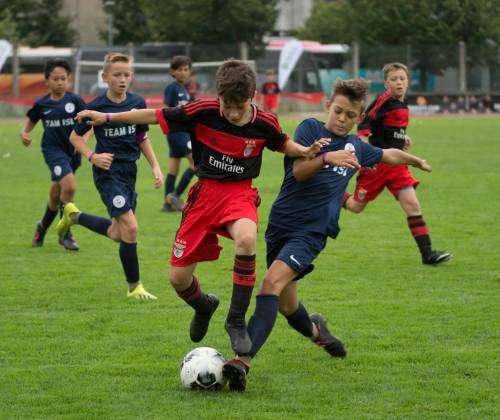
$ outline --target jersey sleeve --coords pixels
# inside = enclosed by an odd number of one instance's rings
[[[76,122],[74,127],[74,131],[77,135],[82,136],[89,131],[92,127],[89,125],[84,121],[80,122],[82,123]],[[89,105],[88,103],[84,108],[85,109],[92,109]]]
[[[32,123],[36,124],[40,119],[42,110],[38,102],[35,102],[33,106],[28,110],[26,115]]]
[[[165,135],[171,132],[192,132],[202,111],[203,107],[198,106],[200,101],[194,101],[186,105],[175,107],[169,107],[156,110],[156,115],[157,121]]]
[[[149,131],[149,127],[146,123],[146,125],[142,124],[143,125],[137,125],[136,127],[136,131],[139,135],[139,133],[144,133],[148,131]],[[141,109],[146,109],[147,107],[144,98],[141,98],[141,102],[138,108]]]
[[[85,109],[85,103],[83,99],[80,96],[76,95],[75,96],[75,112],[77,113]]]
[[[165,89],[164,94],[164,101],[163,101],[166,107],[173,107],[177,106],[176,95],[175,89],[173,84],[169,84]]]
[[[317,134],[314,128],[313,120],[309,119],[306,119],[299,124],[296,129],[294,136],[294,140],[298,143],[306,147],[311,146],[317,139]]]
[[[284,133],[276,117],[272,115],[269,120],[268,125],[269,123],[269,132],[266,144],[266,148],[273,151],[280,151],[284,148],[286,143],[289,139],[288,134]]]
[[[361,155],[359,159],[359,162],[362,167],[370,167],[380,162],[382,158],[383,153],[383,149],[371,145],[359,139],[359,141],[361,148]]]
[[[373,101],[368,107],[365,111],[365,116],[361,123],[358,125],[357,130],[357,135],[360,136],[369,136],[372,134],[371,127],[371,118],[369,114],[371,110],[374,106],[376,102],[377,101]]]

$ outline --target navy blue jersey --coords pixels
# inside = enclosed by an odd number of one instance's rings
[[[325,165],[314,177],[302,182],[298,182],[293,175],[293,168],[294,158],[284,157],[285,175],[279,195],[273,204],[269,218],[269,224],[287,230],[321,233],[335,238],[340,231],[338,221],[341,209],[343,196],[350,178],[355,174],[356,170],[340,167]],[[354,150],[357,158],[361,166],[369,167],[381,161],[383,150],[364,142],[358,137],[354,135],[339,137],[326,129],[324,123],[312,118],[303,121],[297,128],[295,134],[295,141],[304,146],[310,146],[317,140],[321,138],[332,138],[331,143],[323,148],[327,151]]]
[[[190,96],[188,91],[186,87],[176,81],[174,81],[165,88],[164,93],[164,102],[165,106],[170,107],[175,107],[179,105],[183,105],[187,104],[190,100]]]
[[[97,142],[95,152],[98,153],[110,153],[114,154],[114,160],[125,161],[136,161],[140,156],[140,149],[136,134],[148,131],[148,126],[123,123],[110,122],[99,126],[94,126],[94,133]],[[96,98],[91,102],[87,104],[86,109],[93,110],[105,113],[113,113],[124,112],[136,109],[142,109],[146,108],[144,97],[130,93],[127,93],[126,99],[120,103],[116,103],[110,100],[105,93]],[[84,123],[80,123],[75,125],[75,131],[78,135],[82,136],[92,127]]]
[[[44,130],[41,144],[42,150],[47,151],[58,149],[63,151],[69,155],[74,155],[74,149],[69,139],[70,134],[74,127],[75,123],[74,119],[77,113],[84,109],[85,105],[84,101],[77,95],[70,92],[66,92],[63,98],[57,101],[50,98],[50,94],[37,99],[31,109],[26,113],[31,122],[36,123],[40,120],[43,120]]]

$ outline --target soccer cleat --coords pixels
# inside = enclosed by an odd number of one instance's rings
[[[57,235],[63,238],[70,228],[74,223],[69,216],[74,213],[81,213],[74,203],[67,203],[64,208],[64,210],[61,218],[56,226]]]
[[[207,294],[206,297],[210,304],[211,308],[208,313],[204,313],[195,311],[193,318],[190,325],[190,337],[193,342],[198,342],[202,340],[205,336],[208,330],[210,320],[213,314],[216,310],[219,305],[219,300],[216,296],[211,294]]]
[[[36,226],[36,230],[33,237],[32,242],[32,247],[42,247],[43,245],[45,234],[46,234],[46,230],[42,227],[41,222],[38,222]]]
[[[157,297],[153,295],[146,291],[142,283],[139,283],[132,291],[128,291],[127,293],[127,297],[129,298],[133,298],[139,300],[157,300]]]
[[[184,210],[185,204],[181,198],[177,195],[174,193],[169,193],[166,198],[166,203],[170,204],[171,207],[176,211],[182,212]]]
[[[422,263],[428,265],[437,265],[443,262],[449,261],[452,257],[452,254],[447,252],[434,251],[430,251],[432,252],[427,256],[422,258]]]
[[[252,346],[252,342],[248,334],[247,328],[244,319],[239,320],[226,320],[225,324],[225,328],[230,338],[232,348],[235,354],[239,356],[245,356],[249,354]]]
[[[232,391],[236,391],[240,392],[245,391],[247,382],[246,378],[249,368],[244,362],[239,359],[233,359],[224,363],[222,371],[222,375],[227,381],[229,385],[229,389]]]
[[[162,212],[174,212],[176,211],[169,203],[165,202],[161,209]]]
[[[78,243],[74,240],[72,233],[68,230],[64,236],[63,237],[59,237],[59,244],[63,246],[66,250],[74,251],[78,251],[79,247]]]
[[[311,321],[316,325],[318,332],[318,336],[313,342],[317,345],[322,348],[333,357],[346,357],[346,352],[342,342],[336,337],[331,334],[327,326],[327,322],[321,314],[316,313],[310,315]]]

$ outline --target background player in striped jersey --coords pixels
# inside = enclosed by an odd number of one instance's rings
[[[409,228],[418,246],[423,264],[436,265],[449,260],[452,254],[446,252],[441,252],[432,250],[429,230],[423,217],[420,205],[415,189],[420,181],[415,179],[406,165],[392,166],[379,162],[373,169],[366,168],[361,170],[357,180],[354,195],[346,193],[344,207],[355,213],[361,213],[368,203],[376,198],[385,187],[393,194],[406,214]],[[412,141],[406,134],[406,130],[409,120],[409,112],[406,102],[406,94],[409,84],[409,69],[402,63],[389,63],[384,66],[383,70],[386,92],[381,95],[367,108],[365,118],[358,127],[358,135],[364,140],[375,146],[385,149],[390,148],[407,149],[411,147]]]
[[[110,115],[111,121],[146,124],[160,124],[164,132],[183,131],[190,132],[193,143],[193,156],[199,180],[190,190],[180,227],[176,235],[170,261],[170,281],[179,296],[196,311],[189,330],[193,342],[200,342],[208,331],[209,322],[219,303],[217,296],[204,294],[194,273],[198,262],[217,260],[221,249],[216,235],[222,235],[235,240],[235,251],[232,298],[225,325],[235,354],[240,357],[248,354],[251,348],[251,341],[246,330],[245,315],[249,305],[255,281],[255,259],[257,228],[257,207],[260,201],[257,189],[252,187],[252,179],[259,175],[264,147],[285,153],[290,156],[310,158],[314,157],[328,141],[321,139],[306,147],[291,141],[281,128],[275,116],[257,108],[252,102],[256,87],[256,77],[249,65],[237,60],[228,60],[218,69],[216,77],[217,100],[199,100],[181,107],[156,110],[140,110]],[[245,376],[245,371],[239,359],[232,359],[224,367],[224,374],[229,381],[229,389],[240,390]],[[105,114],[85,110],[79,114],[79,118],[90,117],[95,125],[106,122]],[[342,152],[337,163],[353,159],[350,153]]]
[[[36,100],[33,106],[27,113],[27,119],[20,134],[21,140],[25,146],[30,146],[32,142],[29,134],[41,119],[44,129],[41,145],[42,152],[46,163],[50,170],[52,183],[49,192],[49,198],[44,216],[38,223],[32,242],[32,247],[42,247],[47,230],[57,215],[59,206],[69,202],[73,201],[76,190],[76,182],[74,174],[81,163],[81,156],[69,141],[69,137],[74,125],[74,118],[78,112],[84,109],[85,103],[79,96],[68,91],[70,83],[69,78],[71,71],[68,61],[60,58],[47,61],[44,71],[46,82],[50,93]],[[78,250],[79,248],[69,229],[64,236],[59,238],[59,243],[69,250]],[[91,134],[90,130],[85,138],[85,142]]]

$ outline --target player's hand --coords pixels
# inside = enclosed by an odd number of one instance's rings
[[[330,165],[355,169],[359,169],[360,165],[354,152],[347,150],[338,150],[340,151],[329,152],[326,154],[325,159]]]
[[[315,157],[319,154],[321,153],[323,147],[327,145],[331,142],[331,138],[319,138],[321,139],[315,141],[311,146],[307,147],[304,153],[303,157],[311,159]]]
[[[20,132],[20,137],[23,143],[23,145],[27,147],[31,145],[32,141],[30,138],[29,133],[28,133],[23,130],[23,131]]]
[[[97,167],[104,170],[109,170],[110,167],[113,161],[113,159],[114,155],[109,153],[98,153],[100,154],[95,153],[92,157],[91,159],[91,163]]]
[[[106,123],[106,115],[107,114],[96,111],[88,110],[83,110],[78,113],[75,118],[79,123],[85,123],[88,125],[101,125],[105,123]]]
[[[408,150],[412,145],[412,139],[407,135],[405,135],[405,141],[403,149],[406,150]]]
[[[424,171],[430,172],[432,171],[432,167],[428,164],[426,160],[422,159],[419,159],[418,162],[413,165],[414,166]]]
[[[163,184],[164,180],[164,176],[159,166],[154,166],[152,169],[154,180],[154,184],[155,188],[160,188]]]

